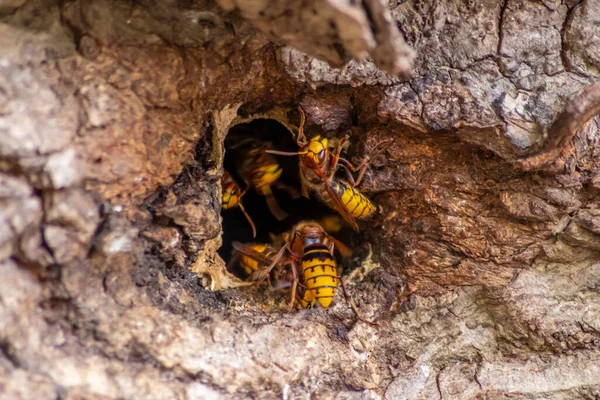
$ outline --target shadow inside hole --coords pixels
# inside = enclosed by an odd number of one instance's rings
[[[295,200],[287,191],[272,188],[276,200],[281,208],[290,215],[282,221],[277,220],[270,212],[264,196],[258,195],[252,188],[242,197],[242,204],[256,225],[257,236],[253,239],[251,228],[240,208],[222,210],[223,222],[223,243],[218,252],[227,264],[232,256],[232,242],[251,243],[271,243],[270,234],[278,235],[289,230],[299,222],[310,220],[318,221],[327,216],[338,214],[315,198],[312,193],[310,199],[301,196]],[[298,147],[293,137],[287,129],[277,121],[269,119],[257,119],[248,123],[236,125],[229,131],[225,143],[224,167],[241,186],[245,186],[236,168],[237,160],[245,156],[245,147],[231,148],[243,138],[253,138],[263,143],[268,142],[277,150],[291,152],[298,151]],[[358,234],[344,224],[341,231],[331,234],[336,238],[353,249],[353,257],[345,260],[336,257],[345,270],[353,269],[363,261],[368,251],[362,232]],[[301,193],[301,184],[299,173],[298,156],[282,156],[274,155],[283,170],[280,180]],[[238,266],[233,266],[232,272],[240,277],[244,277]]]

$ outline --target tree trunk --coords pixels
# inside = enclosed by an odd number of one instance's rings
[[[593,118],[600,108],[600,1],[600,0],[409,1],[249,1],[87,1],[8,0],[0,5],[0,399],[208,399],[213,398],[450,399],[499,398],[548,399],[600,398],[600,118]],[[331,308],[288,312],[288,294],[250,287],[227,268],[217,252],[222,245],[221,186],[226,136],[231,128],[261,118],[276,120],[295,135],[299,121],[298,105],[306,112],[308,138],[318,134],[336,139],[350,132],[349,153],[356,162],[383,142],[386,150],[375,158],[359,188],[380,210],[350,241],[357,257],[344,262],[346,286],[361,312],[378,326],[357,321],[340,294]]]

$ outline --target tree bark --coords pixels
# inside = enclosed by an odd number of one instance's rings
[[[600,397],[600,118],[600,0],[362,1],[313,0],[306,2],[230,0],[180,2],[11,0],[0,6],[0,399],[198,399],[221,398],[442,399],[592,399]],[[287,312],[284,295],[244,287],[246,283],[227,271],[217,252],[221,245],[220,185],[225,137],[232,126],[258,118],[274,118],[295,134],[299,122],[298,105],[306,112],[308,137],[319,134],[334,138],[351,131],[350,153],[357,161],[386,139],[391,142],[373,162],[360,188],[381,210],[367,223],[361,223],[361,247],[369,252],[359,267],[344,276],[363,315],[380,326],[358,323],[340,295],[332,308]]]

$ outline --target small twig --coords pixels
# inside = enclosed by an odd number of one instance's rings
[[[590,119],[600,112],[600,80],[585,89],[569,102],[558,116],[549,129],[548,134],[548,138],[539,152],[522,159],[518,160],[516,164],[525,170],[529,170],[538,169],[547,165],[556,160],[564,147],[576,134],[581,127]]]

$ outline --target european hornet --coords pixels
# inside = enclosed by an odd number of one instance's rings
[[[282,259],[277,263],[276,267],[269,268],[277,253],[274,247],[268,244],[244,244],[236,241],[232,242],[233,252],[232,257],[227,265],[227,270],[232,271],[236,265],[241,268],[249,281],[256,281],[260,282],[267,279],[271,288],[276,289],[280,289],[290,287],[292,280],[285,268],[289,263],[287,259]]]
[[[226,268],[230,269],[233,265],[238,264],[247,276],[251,276],[255,272],[268,267],[271,263],[277,251],[271,246],[267,244],[244,244],[234,241],[232,245],[234,249],[233,255]]]
[[[222,184],[222,208],[226,210],[239,207],[248,221],[253,231],[253,237],[256,237],[256,228],[254,223],[242,205],[241,199],[246,193],[247,189],[242,189],[226,170],[221,178]]]
[[[340,156],[342,147],[348,138],[347,134],[339,141],[334,152],[330,153],[328,139],[318,135],[307,141],[304,131],[305,115],[300,107],[301,122],[298,130],[297,143],[300,148],[299,152],[284,152],[272,150],[266,150],[267,153],[287,156],[300,155],[300,174],[302,182],[302,194],[308,198],[310,188],[317,194],[319,198],[339,213],[343,218],[355,231],[359,230],[355,218],[366,218],[375,212],[376,208],[371,201],[355,188],[361,181],[368,167],[370,159],[382,151],[384,142],[380,143],[371,155],[364,158],[358,166],[354,166],[347,160]],[[347,180],[336,177],[335,174],[340,167],[345,169]],[[359,173],[356,181],[352,175],[355,171]]]
[[[334,248],[338,250],[343,257],[348,257],[353,253],[348,247],[328,234],[318,223],[311,221],[299,223],[290,231],[285,239],[285,243],[274,257],[272,252],[267,255],[263,252],[259,252],[250,245],[234,244],[234,248],[243,255],[254,259],[265,265],[270,261],[269,265],[265,268],[258,268],[250,275],[250,279],[260,281],[269,278],[273,269],[277,267],[275,276],[281,276],[286,267],[290,267],[285,274],[285,279],[292,284],[290,307],[297,301],[302,308],[314,308],[317,304],[324,308],[328,308],[336,294],[339,280],[345,298],[359,319],[370,324],[374,324],[363,319],[355,305],[347,293],[342,278],[338,274],[337,264],[334,257]]]
[[[281,221],[287,217],[288,215],[279,205],[274,196],[271,188],[274,187],[288,191],[292,197],[298,197],[299,195],[296,190],[284,184],[279,179],[282,174],[283,170],[274,157],[265,152],[271,148],[267,143],[260,143],[253,139],[247,139],[229,147],[232,148],[242,147],[242,156],[238,157],[237,170],[241,177],[250,184],[259,195],[264,196],[270,211],[274,217]]]
[[[331,235],[339,232],[343,229],[344,225],[343,219],[337,214],[329,214],[320,218],[316,223],[321,226],[325,232]],[[276,235],[272,233],[268,233],[270,237],[272,246],[276,248],[281,248],[286,242],[290,234],[290,230]]]

